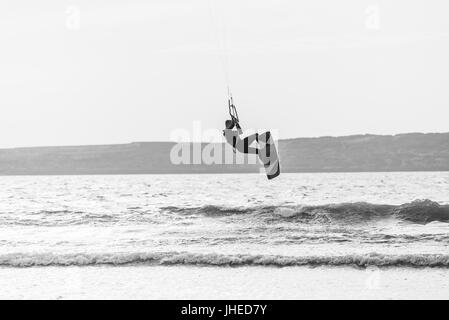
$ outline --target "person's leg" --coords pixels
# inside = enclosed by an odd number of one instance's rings
[[[259,134],[257,133],[250,135],[243,139],[248,146],[249,146],[255,142],[255,141],[258,142],[259,140]]]
[[[268,131],[258,136],[258,142],[263,144],[267,144],[272,143],[272,137],[270,131]]]
[[[259,155],[260,160],[261,160],[265,167],[270,166],[271,162],[271,154],[272,146],[273,142],[271,133],[268,131],[258,136],[258,141],[260,146]]]
[[[265,152],[267,157],[270,158],[271,150],[270,146],[272,143],[272,137],[269,131],[260,135],[257,133],[251,135],[243,139],[244,140],[237,138],[235,147],[239,152],[247,154],[260,154],[261,149]],[[265,146],[263,148],[256,148],[249,146],[255,141],[260,144],[262,144]]]
[[[238,139],[236,144],[236,148],[239,152],[247,154],[254,154],[258,155],[259,154],[259,150],[258,148],[250,147],[249,145],[253,144],[251,143],[258,139],[258,135],[257,134],[253,134],[255,135],[252,135],[243,139]]]

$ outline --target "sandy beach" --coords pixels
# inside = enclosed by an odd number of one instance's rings
[[[126,266],[124,267],[57,267],[17,268],[0,268],[0,299],[431,299],[446,299],[449,295],[449,270],[434,268],[376,268],[360,269],[348,267],[321,267],[317,268],[301,267],[272,268],[254,267],[230,268],[177,266],[171,267]]]

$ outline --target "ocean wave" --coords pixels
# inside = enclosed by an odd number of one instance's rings
[[[43,211],[32,212],[25,214],[13,214],[15,213],[0,214],[0,225],[7,226],[42,226],[47,227],[68,226],[72,226],[88,224],[92,225],[103,224],[118,223],[121,219],[116,215],[97,213],[91,213],[79,211],[63,210],[41,210]]]
[[[231,207],[211,205],[207,205],[199,207],[179,207],[175,206],[161,207],[160,210],[166,212],[178,214],[183,215],[199,215],[215,217],[238,215],[248,214],[255,213],[273,212],[277,207],[273,206],[261,206],[245,208],[246,207]]]
[[[187,207],[177,206],[146,208],[131,207],[120,212],[86,212],[74,210],[48,210],[20,213],[10,212],[0,213],[0,225],[15,226],[43,226],[98,225],[107,226],[113,224],[127,225],[132,224],[155,224],[193,222],[196,218],[206,217],[211,218],[242,217],[256,220],[261,223],[293,222],[304,223],[351,225],[365,223],[374,223],[378,221],[394,219],[398,221],[420,224],[426,224],[434,222],[449,223],[449,205],[442,205],[429,200],[417,200],[413,202],[400,205],[392,205],[374,204],[362,202],[319,205],[294,205],[288,204],[263,206],[244,206],[232,207],[213,205],[208,205],[197,207]]]
[[[0,255],[0,266],[7,267],[42,267],[55,266],[59,267],[78,266],[122,266],[137,265],[160,266],[190,266],[235,267],[257,266],[261,267],[328,266],[348,266],[365,268],[373,266],[380,267],[408,267],[415,268],[430,267],[449,268],[449,255],[440,254],[387,255],[375,253],[356,255],[328,256],[291,256],[269,255],[255,255],[237,254],[233,255],[189,253],[185,252],[158,252],[156,253],[138,253],[68,254],[12,254]]]
[[[299,220],[302,222],[307,222],[330,223],[334,222],[351,223],[359,223],[375,221],[386,219],[395,219],[420,224],[425,224],[433,222],[449,222],[449,205],[441,205],[430,200],[417,200],[410,203],[399,205],[393,205],[373,204],[364,202],[318,205],[314,206],[302,205],[261,206],[243,207],[230,207],[209,205],[195,208],[169,207],[160,208],[160,210],[176,214],[193,215],[200,215],[212,217],[218,217],[238,215],[257,215],[258,218],[273,220]]]

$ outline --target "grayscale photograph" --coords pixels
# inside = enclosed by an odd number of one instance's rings
[[[156,300],[185,301],[170,309],[179,320],[186,316],[221,318],[236,315],[259,317],[276,314],[275,300],[445,300],[449,298],[449,1],[441,0],[83,0],[0,1],[0,300]]]

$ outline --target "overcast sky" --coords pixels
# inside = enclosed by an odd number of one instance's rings
[[[445,0],[399,0],[377,1],[349,0],[289,0],[75,0],[71,1],[53,0],[1,0],[0,8],[0,147],[124,143],[136,141],[154,141],[169,140],[172,131],[181,128],[190,129],[194,120],[201,121],[204,129],[221,128],[227,115],[225,68],[245,127],[278,129],[281,138],[372,133],[377,134],[391,134],[405,132],[449,132],[449,2]]]

